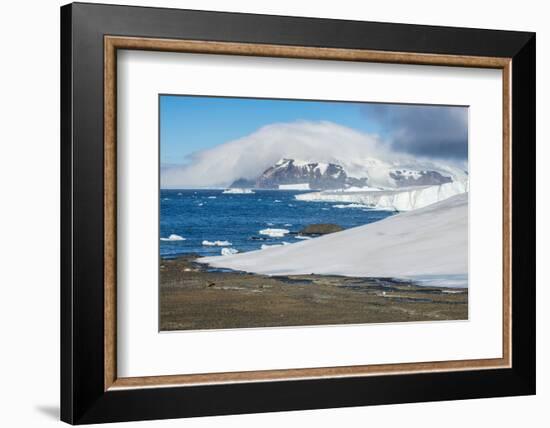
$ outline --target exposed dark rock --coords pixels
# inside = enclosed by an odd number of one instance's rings
[[[452,178],[443,175],[436,171],[431,171],[427,170],[410,172],[405,170],[397,170],[390,172],[390,177],[395,180],[398,187],[418,186],[429,185],[438,185],[453,182]]]
[[[363,187],[367,186],[367,182],[369,180],[365,177],[360,178],[350,177],[348,176],[346,179],[346,187]]]
[[[302,184],[308,183],[310,189],[326,190],[331,189],[340,189],[346,187],[347,175],[342,166],[331,163],[311,163],[299,162],[292,159],[282,159],[273,166],[267,169],[256,181],[256,188],[277,189],[279,185]]]
[[[299,235],[323,235],[341,231],[344,230],[341,226],[334,224],[311,224],[302,229],[299,233]]]

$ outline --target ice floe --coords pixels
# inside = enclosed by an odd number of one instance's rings
[[[168,236],[170,237],[161,237],[160,240],[163,241],[183,241],[187,239],[177,234],[172,234]]]
[[[291,232],[287,229],[269,228],[267,228],[259,231],[258,233],[262,235],[266,235],[272,237],[282,237]]]
[[[222,241],[220,240],[213,241],[203,240],[202,243],[203,246],[231,246],[232,244],[232,243],[226,240]]]

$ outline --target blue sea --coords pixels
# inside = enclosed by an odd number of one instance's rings
[[[378,221],[393,214],[393,212],[367,209],[359,207],[348,207],[347,203],[297,201],[294,196],[308,191],[282,190],[256,190],[251,194],[224,194],[222,190],[185,190],[160,190],[160,254],[164,259],[192,253],[204,256],[220,255],[222,250],[244,252],[261,249],[262,245],[271,245],[290,244],[301,241],[296,235],[301,229],[310,224],[327,223],[337,224],[346,229]],[[265,229],[282,229],[287,232],[264,231]]]

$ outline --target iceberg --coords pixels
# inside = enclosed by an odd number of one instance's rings
[[[202,243],[203,246],[231,246],[232,244],[232,243],[226,240],[224,241],[219,240],[213,241],[203,240]]]
[[[338,275],[357,277],[397,278],[414,281],[421,285],[433,285],[465,288],[468,280],[468,193],[464,193],[419,209],[398,214],[380,221],[284,246],[232,255],[225,257],[201,257],[196,261],[217,267],[268,275],[292,275],[305,274]]]
[[[457,181],[454,182],[431,186],[419,186],[387,190],[382,190],[359,192],[341,192],[327,191],[306,193],[306,194],[295,195],[295,199],[302,201],[319,202],[344,202],[363,205],[370,208],[381,209],[396,211],[409,211],[425,207],[456,195],[462,194],[468,191],[468,181]]]
[[[250,189],[240,188],[229,188],[231,189],[227,189],[222,192],[224,194],[252,194],[256,193],[254,191]]]
[[[160,240],[163,241],[183,241],[187,239],[183,237],[176,234],[172,234],[167,238],[161,237]]]
[[[272,237],[284,237],[284,235],[288,234],[290,231],[286,229],[268,228],[267,229],[263,229],[258,232],[260,233],[258,234],[265,235]]]

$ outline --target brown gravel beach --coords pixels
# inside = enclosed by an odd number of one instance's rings
[[[214,329],[318,325],[451,320],[466,320],[468,316],[468,290],[439,287],[422,287],[406,282],[384,279],[315,275],[302,275],[283,277],[274,277],[236,272],[209,271],[207,267],[193,262],[194,255],[170,260],[161,260],[160,273],[160,327],[161,331],[180,330]]]

